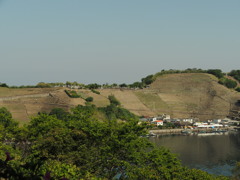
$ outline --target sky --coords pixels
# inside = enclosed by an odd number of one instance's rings
[[[150,74],[154,74],[164,69],[185,69],[190,68],[213,69],[220,69],[225,72],[240,68],[240,0],[234,0],[126,0],[22,0],[0,0],[0,82],[10,85],[34,85],[40,82],[58,82],[75,81],[86,84],[93,83],[103,84],[108,83],[133,83]]]

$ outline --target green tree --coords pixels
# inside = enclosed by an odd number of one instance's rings
[[[10,87],[5,83],[0,83],[0,87]]]
[[[209,69],[208,71],[207,69],[207,73],[212,74],[219,78],[219,79],[224,77],[224,75],[220,69]]]
[[[237,82],[233,80],[227,79],[225,83],[225,86],[229,88],[235,88],[237,86]]]
[[[129,85],[130,88],[143,88],[143,84],[140,82],[134,82],[134,83]]]
[[[233,80],[225,78],[221,78],[219,81],[220,84],[224,85],[228,88],[235,88],[237,86],[237,82]]]
[[[52,86],[50,84],[42,82],[40,82],[35,86],[38,88],[50,88]]]
[[[61,108],[55,108],[51,110],[49,114],[50,115],[56,115],[57,118],[63,120],[67,119],[67,116],[70,114],[68,112]]]
[[[89,84],[88,83],[87,88],[92,89],[97,89],[101,87],[101,85],[95,83],[93,84]]]
[[[119,87],[123,88],[128,87],[127,84],[123,83],[124,84],[120,84]]]
[[[239,83],[240,81],[240,70],[232,70],[228,75],[233,77],[237,80],[238,80]]]
[[[149,85],[155,80],[153,78],[155,77],[153,75],[150,75],[146,76],[146,77],[141,79],[142,83],[145,85]]]
[[[85,100],[88,102],[92,102],[93,101],[93,97],[87,97]]]
[[[167,180],[176,179],[190,180],[191,179],[207,179],[211,180],[216,179],[227,179],[224,177],[216,177],[200,170],[190,169],[183,167],[177,157],[168,150],[164,148],[157,148],[145,138],[140,137],[146,133],[146,126],[143,124],[138,124],[138,120],[128,115],[128,112],[117,106],[111,103],[112,108],[111,112],[116,116],[120,114],[124,116],[125,120],[121,121],[117,119],[104,118],[100,118],[96,116],[104,110],[91,106],[79,106],[72,108],[66,118],[62,118],[62,116],[57,116],[59,110],[54,110],[52,115],[45,114],[41,113],[37,116],[33,118],[27,126],[20,130],[22,132],[17,134],[12,134],[17,141],[13,140],[12,142],[17,142],[12,145],[5,145],[3,134],[0,134],[0,178],[11,179],[41,179],[48,176],[52,179],[59,179],[63,178],[74,179],[114,179],[117,175],[121,179],[131,179],[135,180],[148,179],[158,180],[163,179]],[[22,148],[24,138],[28,144],[27,148]],[[4,125],[0,124],[0,131],[7,131]],[[21,138],[16,138],[17,136],[21,136]]]
[[[240,92],[240,87],[237,87],[235,90],[238,92]]]
[[[12,119],[12,115],[11,114],[5,107],[1,107],[3,108],[0,108],[0,125],[1,125],[5,128],[10,129],[8,130],[12,130],[19,125],[18,124],[18,123]]]
[[[120,103],[116,98],[114,95],[109,95],[108,98],[110,102],[110,104],[116,105],[116,106],[120,105]]]
[[[239,180],[240,178],[240,162],[237,162],[234,169],[232,170],[234,178],[234,179]]]

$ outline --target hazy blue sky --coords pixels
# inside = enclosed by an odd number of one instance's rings
[[[23,85],[35,84],[41,81],[48,82],[56,82],[77,81],[83,83],[131,83],[139,80],[144,76],[158,72],[164,69],[173,69],[200,68],[204,69],[217,68],[227,72],[233,69],[240,69],[240,0],[234,0],[117,0],[0,0],[0,81],[12,85]]]

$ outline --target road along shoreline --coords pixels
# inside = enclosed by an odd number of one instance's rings
[[[236,127],[224,127],[222,128],[215,129],[213,128],[209,128],[193,129],[155,129],[149,130],[149,135],[175,135],[186,134],[197,133],[195,134],[200,133],[217,133],[230,131],[237,130]]]

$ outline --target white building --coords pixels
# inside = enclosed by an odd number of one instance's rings
[[[194,122],[193,119],[182,119],[182,122],[187,122],[192,124]]]
[[[215,119],[214,118],[213,123],[218,124],[222,122],[222,120],[220,119]]]
[[[153,121],[152,124],[155,124],[157,126],[163,126],[163,120],[155,120],[157,121]]]
[[[149,121],[154,121],[152,122],[157,121],[157,117],[153,117],[149,118]]]
[[[164,116],[163,120],[170,120],[170,118],[171,120],[170,115],[164,114]]]

